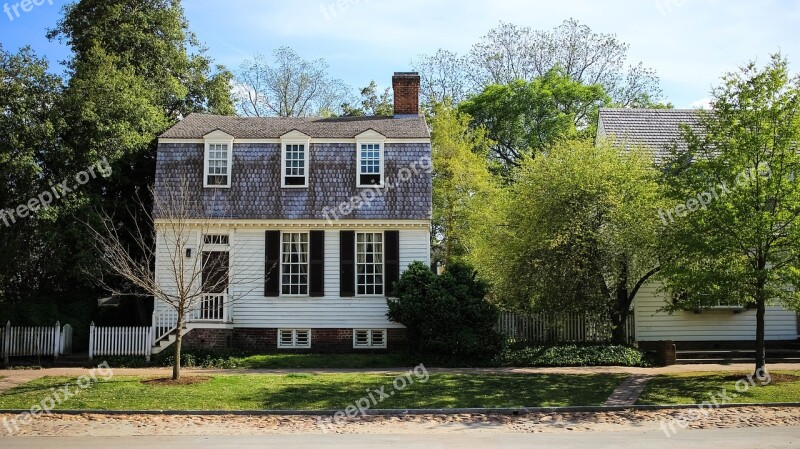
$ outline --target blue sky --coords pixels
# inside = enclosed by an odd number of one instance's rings
[[[192,28],[209,48],[209,53],[215,60],[234,70],[246,59],[257,53],[269,54],[275,47],[290,46],[307,59],[323,58],[330,64],[330,73],[355,87],[366,85],[374,78],[382,86],[390,85],[391,72],[409,70],[411,58],[422,53],[432,53],[439,47],[462,53],[501,20],[540,29],[551,29],[570,16],[588,25],[596,32],[613,33],[630,45],[629,60],[657,69],[666,98],[677,107],[691,107],[709,96],[709,91],[723,73],[751,60],[766,62],[769,53],[780,50],[791,60],[800,61],[800,2],[789,0],[746,1],[730,0],[564,0],[550,1],[528,0],[457,1],[453,0],[225,0],[185,0],[183,4]],[[11,19],[0,9],[0,41],[8,51],[28,44],[55,64],[68,56],[66,48],[44,38],[45,31],[56,23],[65,0],[36,0],[44,3]],[[12,6],[21,0],[0,0],[0,5]]]

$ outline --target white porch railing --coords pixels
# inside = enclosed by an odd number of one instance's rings
[[[89,337],[89,358],[91,359],[95,356],[145,356],[149,362],[152,346],[152,327],[97,327],[91,322]]]
[[[56,359],[59,355],[72,353],[72,327],[68,324],[63,327],[58,322],[53,326],[34,327],[30,326],[22,327],[12,327],[9,320],[0,334],[0,349],[4,364],[8,365],[10,356],[52,356]]]
[[[228,320],[227,301],[227,295],[223,293],[209,293],[203,295],[199,302],[189,309],[186,316],[186,322],[209,321],[225,322]],[[153,326],[154,330],[152,343],[155,344],[169,335],[177,328],[178,312],[170,306],[157,312],[153,312]]]

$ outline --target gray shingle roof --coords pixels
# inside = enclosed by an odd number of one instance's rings
[[[245,117],[227,116],[193,113],[163,133],[160,137],[165,138],[198,139],[215,130],[220,130],[240,139],[278,138],[294,129],[315,138],[352,138],[365,131],[371,129],[389,138],[429,138],[430,134],[424,117],[337,117],[331,118],[309,117],[298,118],[272,117]]]
[[[281,188],[281,145],[277,143],[248,143],[234,144],[231,187],[227,189],[203,189],[203,167],[204,147],[203,143],[161,143],[159,145],[156,167],[155,195],[166,200],[171,192],[179,192],[185,187],[191,195],[199,201],[198,207],[206,216],[234,219],[360,219],[430,220],[432,212],[432,174],[422,168],[430,166],[431,146],[427,143],[387,143],[384,148],[384,164],[387,187],[370,192],[369,202],[358,202],[358,208],[346,215],[335,210],[344,203],[350,203],[353,197],[359,197],[367,190],[356,186],[357,155],[355,143],[311,143],[309,151],[309,188]],[[424,166],[419,163],[423,160],[427,161]]]
[[[701,130],[698,110],[678,109],[641,109],[601,108],[599,116],[598,136],[611,137],[624,146],[637,145],[647,146],[653,150],[656,162],[660,162],[669,155],[669,151],[672,145],[677,144],[678,149],[685,149],[686,145],[681,136],[680,125],[685,124],[697,131]]]

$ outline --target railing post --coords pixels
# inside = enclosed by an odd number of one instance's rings
[[[53,335],[54,339],[53,343],[54,357],[54,361],[57,360],[60,352],[61,343],[60,322],[61,321],[57,321],[55,327],[53,331]]]
[[[94,344],[95,338],[95,326],[94,322],[91,322],[90,326],[89,335],[89,360],[93,359]]]
[[[9,359],[11,344],[11,324],[10,320],[6,323],[5,331],[5,335],[3,349],[3,354],[4,366],[9,366]]]

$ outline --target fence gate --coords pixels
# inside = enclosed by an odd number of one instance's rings
[[[67,348],[71,352],[72,342],[72,327],[67,324],[62,331],[59,321],[53,326],[36,327],[34,326],[12,327],[10,320],[3,329],[0,338],[0,352],[2,352],[3,363],[8,366],[10,357],[19,356],[35,357],[40,356],[51,356],[55,358],[63,354]]]

